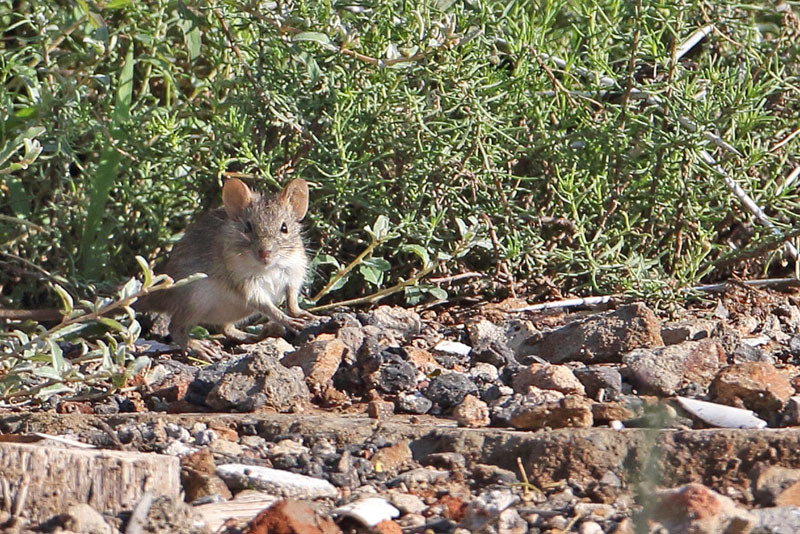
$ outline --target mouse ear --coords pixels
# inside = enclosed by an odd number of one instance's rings
[[[283,190],[280,195],[281,201],[289,205],[290,208],[298,220],[302,220],[305,216],[307,212],[309,195],[307,182],[299,178],[291,181]]]
[[[241,215],[244,209],[251,205],[253,198],[253,194],[243,181],[233,178],[226,181],[223,187],[222,195],[224,208],[229,217],[235,218]]]

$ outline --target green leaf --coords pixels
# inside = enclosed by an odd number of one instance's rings
[[[139,265],[144,277],[143,288],[145,289],[150,287],[153,283],[153,272],[145,258],[139,255],[135,255],[135,259]]]
[[[50,366],[40,366],[33,370],[32,374],[37,377],[42,378],[53,380],[61,380],[61,374],[57,370]]]
[[[62,303],[61,310],[65,315],[69,314],[74,308],[74,303],[72,297],[64,288],[57,284],[52,284],[53,289],[57,293],[60,298]]]
[[[101,317],[97,319],[99,323],[115,331],[120,332],[125,331],[125,327],[119,322],[113,319],[106,317]]]
[[[57,340],[64,338],[81,330],[89,326],[85,323],[73,323],[73,324],[65,326],[51,333],[52,339]]]
[[[376,286],[381,286],[383,279],[383,274],[380,270],[376,269],[362,263],[359,267],[359,271],[367,282],[372,284]]]
[[[57,394],[73,392],[73,389],[60,382],[43,388],[36,393],[36,397],[43,399],[46,399],[52,396]]]
[[[45,128],[40,126],[35,126],[27,129],[18,135],[12,140],[4,144],[2,149],[0,149],[0,165],[10,158],[17,150],[25,145],[25,141],[33,139],[44,133]]]
[[[66,363],[63,357],[63,352],[58,344],[52,339],[48,339],[51,357],[51,364],[53,368],[58,372],[59,376],[62,376],[64,371],[67,367]]]
[[[173,287],[177,288],[208,277],[208,275],[204,273],[195,273],[174,283]]]
[[[370,267],[379,271],[384,272],[390,270],[392,266],[390,262],[389,262],[383,258],[377,257],[374,257],[363,260],[362,264]]]
[[[200,56],[202,42],[201,19],[194,14],[185,4],[183,1],[178,1],[178,11],[182,19],[178,24],[183,33],[185,44],[189,53],[189,58],[192,62]]]
[[[135,278],[130,278],[118,292],[118,294],[121,300],[125,300],[130,298],[141,290],[142,286],[140,282]]]
[[[112,0],[104,5],[102,9],[122,9],[132,4],[132,0]]]
[[[335,284],[329,289],[329,293],[330,292],[334,291],[342,287],[346,284],[350,277],[350,273],[348,273],[348,274],[337,280]]]
[[[435,286],[422,286],[423,291],[429,294],[438,300],[445,300],[449,297],[447,291],[439,287]]]
[[[402,251],[411,252],[417,255],[423,262],[426,267],[430,264],[430,257],[426,249],[420,245],[416,244],[407,244],[402,247]]]
[[[115,106],[112,116],[113,122],[117,125],[130,119],[130,109],[132,101],[134,65],[135,64],[134,53],[134,45],[132,40],[128,47],[127,53],[120,73],[119,84],[117,91]]]
[[[330,44],[330,40],[326,34],[319,32],[303,32],[297,34],[293,36],[292,40],[296,42],[316,42],[325,45]]]

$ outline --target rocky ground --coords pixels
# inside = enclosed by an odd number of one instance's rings
[[[98,401],[55,399],[35,412],[6,412],[0,416],[0,433],[16,435],[46,431],[105,448],[144,451],[180,457],[184,504],[164,496],[151,501],[135,531],[130,514],[101,515],[78,506],[46,521],[24,511],[0,512],[0,520],[20,531],[63,530],[109,532],[281,532],[303,534],[350,532],[489,533],[800,532],[800,429],[800,368],[800,296],[730,284],[724,292],[662,317],[642,303],[615,303],[602,310],[516,312],[525,303],[513,300],[467,309],[434,308],[420,313],[386,305],[364,313],[334,313],[293,336],[231,347],[216,363],[201,367],[161,353],[131,391]],[[263,511],[254,519],[213,520],[211,512],[252,502]],[[159,343],[139,347],[143,352],[161,350]]]

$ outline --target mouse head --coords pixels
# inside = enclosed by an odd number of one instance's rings
[[[255,203],[260,202],[260,195],[251,191],[243,181],[233,178],[224,183],[222,195],[224,209],[230,218],[239,218]],[[307,212],[309,195],[307,182],[299,178],[291,181],[281,192],[278,197],[278,201],[291,211],[297,221],[303,220]]]
[[[291,181],[281,192],[274,196],[264,197],[253,191],[241,180],[231,179],[224,184],[222,193],[224,210],[235,226],[237,235],[232,242],[240,248],[245,247],[251,250],[257,261],[268,265],[295,251],[302,249],[301,227],[300,222],[307,214],[309,195],[306,181],[298,178]]]

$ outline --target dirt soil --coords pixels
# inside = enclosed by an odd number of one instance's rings
[[[63,436],[102,448],[180,456],[183,499],[192,506],[156,499],[144,521],[144,532],[269,532],[269,520],[288,525],[306,513],[319,519],[313,526],[289,526],[287,532],[566,532],[595,533],[715,531],[788,532],[795,526],[778,515],[800,506],[800,400],[795,387],[800,384],[800,297],[792,290],[774,291],[729,284],[723,291],[667,313],[638,302],[613,302],[601,308],[516,312],[525,302],[513,300],[466,309],[436,308],[420,312],[385,306],[361,314],[338,312],[285,339],[270,338],[252,345],[226,346],[214,364],[200,367],[155,343],[139,348],[153,357],[153,365],[123,394],[95,400],[56,398],[36,408],[18,408],[0,413],[0,441],[39,433]],[[262,507],[287,518],[240,516],[223,524],[206,521],[202,506],[229,506],[254,487],[271,498],[314,504],[304,513],[288,504]],[[34,507],[13,511],[9,482],[0,489],[0,522],[19,531],[69,530],[77,519],[40,517]],[[322,494],[258,485],[254,467],[269,467],[326,483]],[[386,498],[389,509],[374,525],[338,507],[372,497]],[[123,531],[132,522],[130,512],[107,507],[103,512],[108,532]],[[250,465],[236,481],[226,472]],[[740,409],[716,413],[718,406]],[[703,502],[702,514],[692,508]]]

